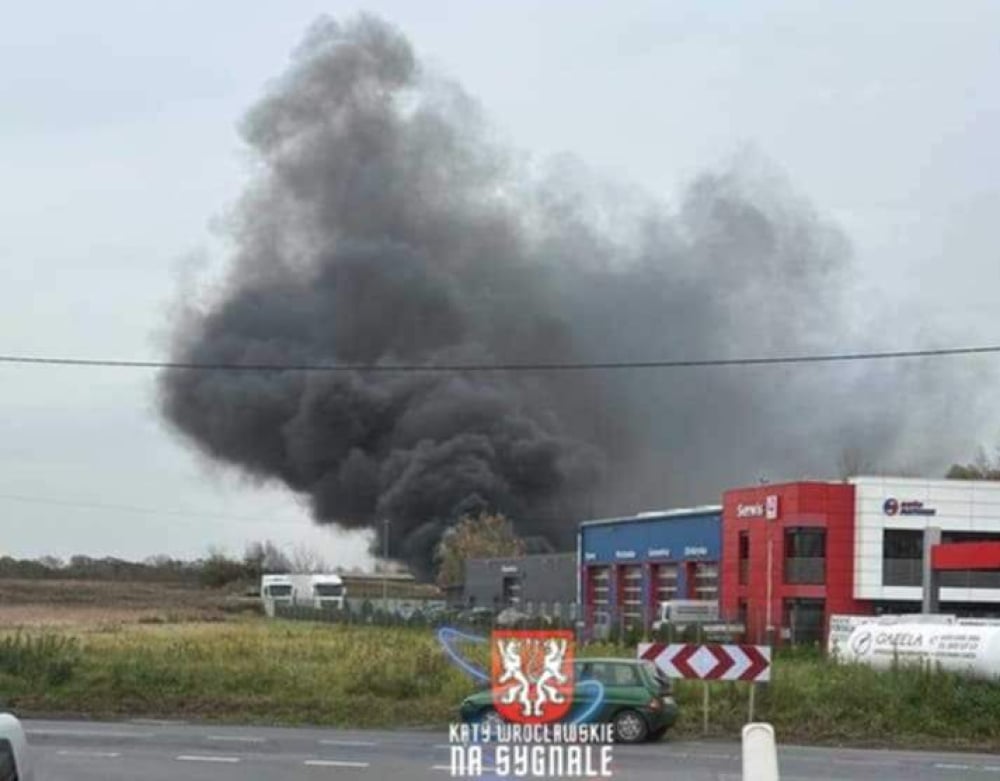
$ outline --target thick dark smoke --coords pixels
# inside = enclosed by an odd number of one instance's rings
[[[246,117],[243,134],[259,160],[259,176],[238,210],[231,275],[210,306],[187,314],[175,337],[174,359],[198,363],[353,364],[500,364],[719,357],[821,351],[859,345],[860,332],[843,313],[848,251],[846,240],[770,177],[740,168],[702,176],[670,214],[636,193],[602,187],[575,164],[554,164],[543,175],[526,176],[494,142],[474,103],[459,88],[426,72],[401,34],[374,18],[362,17],[343,26],[324,19],[311,29],[287,73]],[[915,387],[940,388],[935,376],[843,367],[590,373],[437,373],[166,372],[160,379],[165,416],[205,453],[260,479],[277,479],[308,500],[317,521],[362,529],[391,518],[395,555],[424,572],[443,529],[464,513],[490,508],[508,514],[523,532],[566,543],[581,517],[717,499],[721,489],[751,480],[831,475],[844,448],[852,447],[877,460],[895,456]],[[895,404],[881,397],[895,387]]]

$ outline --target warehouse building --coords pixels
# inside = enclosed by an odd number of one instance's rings
[[[925,529],[941,529],[941,542],[1000,542],[1000,482],[861,477],[844,482],[809,481],[730,490],[724,494],[721,605],[723,612],[738,615],[746,627],[748,640],[764,643],[768,638],[798,642],[821,641],[827,632],[831,614],[920,613],[923,593],[923,550]],[[962,616],[985,616],[1000,613],[1000,572],[953,571],[941,573],[940,610]]]
[[[499,558],[470,559],[465,562],[463,600],[466,607],[481,607],[499,610],[510,607],[546,615],[556,613],[565,615],[576,600],[576,553],[552,553]]]
[[[580,525],[578,537],[579,593],[586,630],[593,632],[609,626],[622,629],[650,627],[658,614],[660,602],[680,599],[715,600],[719,599],[721,552],[721,506],[709,506],[700,508],[642,513],[637,516],[587,521]]]

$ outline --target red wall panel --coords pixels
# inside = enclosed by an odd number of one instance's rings
[[[784,600],[795,598],[817,598],[825,600],[825,626],[831,613],[869,613],[870,607],[853,599],[854,539],[854,486],[848,483],[799,482],[785,484],[756,486],[725,492],[723,504],[723,562],[721,607],[726,617],[737,617],[740,600],[746,600],[748,640],[764,643],[770,614],[770,624],[779,636],[784,618]],[[825,583],[821,585],[791,584],[784,581],[785,531],[788,527],[818,526],[826,529],[826,550]],[[745,531],[749,536],[748,583],[739,585],[739,534]],[[767,505],[768,497],[776,497],[778,502],[777,518],[768,519],[759,510]],[[768,566],[768,546],[771,550],[771,562]]]

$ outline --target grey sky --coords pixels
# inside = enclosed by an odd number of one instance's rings
[[[996,45],[1000,8],[996,3],[704,2],[428,2],[367,3],[364,7],[400,26],[422,56],[477,98],[506,142],[534,157],[571,153],[598,170],[669,200],[697,171],[750,149],[781,169],[798,192],[842,226],[855,245],[858,305],[899,313],[900,332],[880,335],[885,347],[906,347],[920,334],[944,343],[999,343],[995,293],[1000,261],[995,222],[1000,210],[1000,50]],[[127,358],[161,358],[169,308],[187,274],[214,274],[223,265],[225,249],[211,228],[239,194],[249,165],[234,126],[267,83],[281,72],[306,26],[321,12],[340,17],[362,7],[332,2],[121,2],[22,4],[7,11],[0,41],[0,353]],[[252,538],[315,547],[334,563],[365,563],[365,538],[314,529],[300,508],[280,489],[253,488],[201,461],[166,432],[154,410],[151,373],[140,371],[0,366],[0,548],[14,555],[200,555],[212,544],[237,552]],[[88,504],[191,512],[192,516],[91,508]]]

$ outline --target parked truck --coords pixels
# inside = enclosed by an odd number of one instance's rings
[[[340,576],[335,574],[268,574],[262,576],[260,594],[266,614],[274,617],[277,608],[284,606],[299,606],[319,609],[328,608],[343,609],[345,605],[346,589]]]

